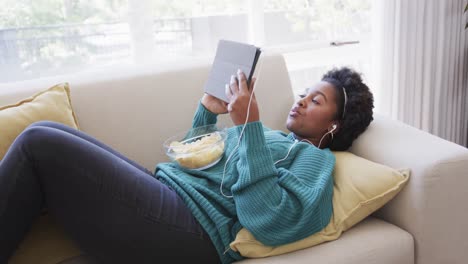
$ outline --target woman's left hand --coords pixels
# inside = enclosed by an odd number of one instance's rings
[[[231,80],[229,85],[226,85],[226,94],[229,101],[227,108],[229,113],[232,120],[235,125],[240,125],[246,122],[247,115],[247,111],[251,95],[252,95],[252,99],[248,118],[247,122],[252,122],[259,121],[259,111],[257,103],[255,96],[252,92],[255,84],[256,79],[252,78],[250,85],[248,88],[246,77],[242,71],[238,70],[236,79],[234,75],[231,76]]]

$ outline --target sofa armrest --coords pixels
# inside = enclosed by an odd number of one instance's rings
[[[411,176],[408,184],[401,193],[376,213],[375,216],[401,227],[413,235],[415,242],[415,263],[465,263],[468,258],[468,229],[464,226],[468,219],[468,149],[399,122],[382,116],[377,116],[365,133],[355,141],[350,151],[364,158],[396,168],[411,168]]]

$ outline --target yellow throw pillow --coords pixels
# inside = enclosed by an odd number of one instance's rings
[[[4,156],[8,149],[18,135],[29,125],[37,121],[48,120],[58,122],[69,126],[78,129],[78,124],[71,104],[69,84],[63,83],[52,87],[38,93],[15,104],[0,107],[0,161]],[[57,263],[71,257],[81,254],[77,246],[64,233],[61,227],[56,225],[48,214],[39,217],[26,237],[19,246],[9,261],[10,264],[15,264],[34,263],[38,264]]]
[[[62,123],[74,128],[78,128],[78,124],[72,108],[70,97],[70,91],[68,83],[64,83],[52,87],[44,91],[38,93],[15,104],[0,107],[0,161],[4,156],[8,149],[18,135],[29,125],[37,121],[48,120]]]
[[[410,170],[404,170],[398,171],[388,167],[365,159],[348,152],[334,152],[336,159],[336,163],[333,174],[334,180],[333,209],[333,214],[329,224],[323,230],[304,239],[291,243],[275,247],[267,246],[256,240],[254,236],[246,229],[242,228],[238,233],[235,240],[230,245],[233,250],[239,252],[242,256],[252,258],[266,257],[283,254],[313,246],[324,242],[338,239],[342,233],[350,228],[365,218],[391,200],[405,185],[409,178]]]

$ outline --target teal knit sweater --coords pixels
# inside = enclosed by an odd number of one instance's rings
[[[201,225],[209,235],[223,263],[230,263],[243,258],[239,253],[230,249],[229,245],[235,238],[238,231],[243,227],[250,231],[256,239],[266,245],[275,246],[302,239],[321,230],[329,223],[332,212],[333,180],[332,173],[336,159],[329,149],[321,150],[308,143],[300,142],[295,145],[286,159],[274,165],[275,161],[284,158],[295,140],[292,133],[288,134],[263,127],[261,122],[252,122],[247,124],[239,146],[228,163],[223,184],[223,193],[233,195],[233,199],[225,197],[219,191],[225,162],[237,144],[242,125],[229,128],[223,157],[219,163],[208,169],[201,171],[181,168],[176,163],[161,163],[157,165],[155,174],[158,179],[175,190],[185,202]],[[200,102],[191,126],[196,127],[217,123],[217,115],[210,112]]]

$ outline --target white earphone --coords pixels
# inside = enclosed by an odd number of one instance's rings
[[[295,141],[288,151],[286,156],[283,158],[279,160],[274,163],[275,165],[280,162],[286,159],[289,155],[292,149],[297,143],[301,142],[306,141],[311,144],[313,145],[313,143],[306,139],[304,139],[300,140],[300,141],[296,139]],[[320,141],[318,148],[320,148],[320,145],[322,140],[327,134],[331,133],[333,140],[333,134],[332,132],[336,130],[337,126],[336,124],[333,124],[332,128],[333,129],[324,134],[324,135]]]
[[[333,139],[333,134],[334,136],[333,131],[335,131],[337,128],[337,124],[333,124],[332,129],[323,135],[319,143],[318,148],[320,148],[322,140],[323,140],[326,135],[331,133],[332,141]]]

